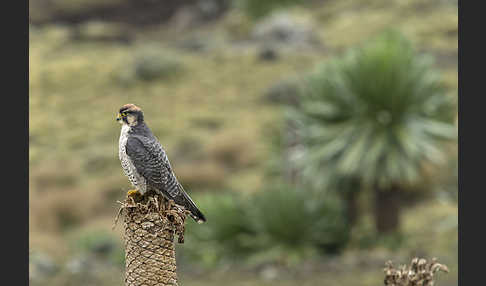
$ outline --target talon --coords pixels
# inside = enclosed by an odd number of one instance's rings
[[[170,199],[168,202],[167,207],[168,210],[171,210],[175,204],[174,200]]]
[[[135,190],[130,190],[127,192],[127,196],[129,196],[133,197],[134,196],[139,195],[141,194],[137,191],[139,190],[133,189]]]

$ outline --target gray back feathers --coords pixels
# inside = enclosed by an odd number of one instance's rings
[[[173,199],[176,204],[183,206],[192,213],[193,218],[197,221],[205,221],[204,215],[198,209],[190,197],[186,193],[177,179],[172,169],[168,158],[165,151],[157,139],[152,133],[143,121],[142,122],[137,125],[132,127],[128,133],[127,141],[125,146],[127,155],[133,164],[136,170],[145,180],[147,189],[152,189],[161,192],[167,199]]]

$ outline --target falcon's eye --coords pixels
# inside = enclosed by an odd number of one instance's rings
[[[122,111],[121,116],[123,116],[123,117],[128,115],[127,112],[123,112]]]

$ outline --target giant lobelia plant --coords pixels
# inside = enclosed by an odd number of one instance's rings
[[[365,45],[350,51],[341,58],[332,60],[321,65],[307,77],[301,92],[299,104],[290,108],[288,114],[297,131],[301,145],[295,158],[303,178],[318,185],[331,185],[335,188],[347,180],[358,181],[361,189],[374,189],[376,228],[381,233],[397,230],[399,225],[400,203],[397,194],[419,182],[425,176],[424,165],[442,163],[446,160],[445,142],[456,138],[457,130],[454,124],[455,106],[453,97],[448,95],[437,70],[433,68],[431,58],[417,53],[409,41],[397,32],[387,32]]]

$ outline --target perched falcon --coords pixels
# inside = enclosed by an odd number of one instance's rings
[[[119,141],[119,156],[123,170],[131,183],[139,193],[143,195],[147,190],[152,190],[163,195],[166,199],[171,199],[178,205],[182,206],[191,212],[191,216],[196,222],[201,223],[206,221],[204,216],[197,207],[178,181],[172,169],[168,158],[164,149],[144,121],[143,111],[140,108],[132,104],[126,104],[121,107],[116,119],[122,126]]]

